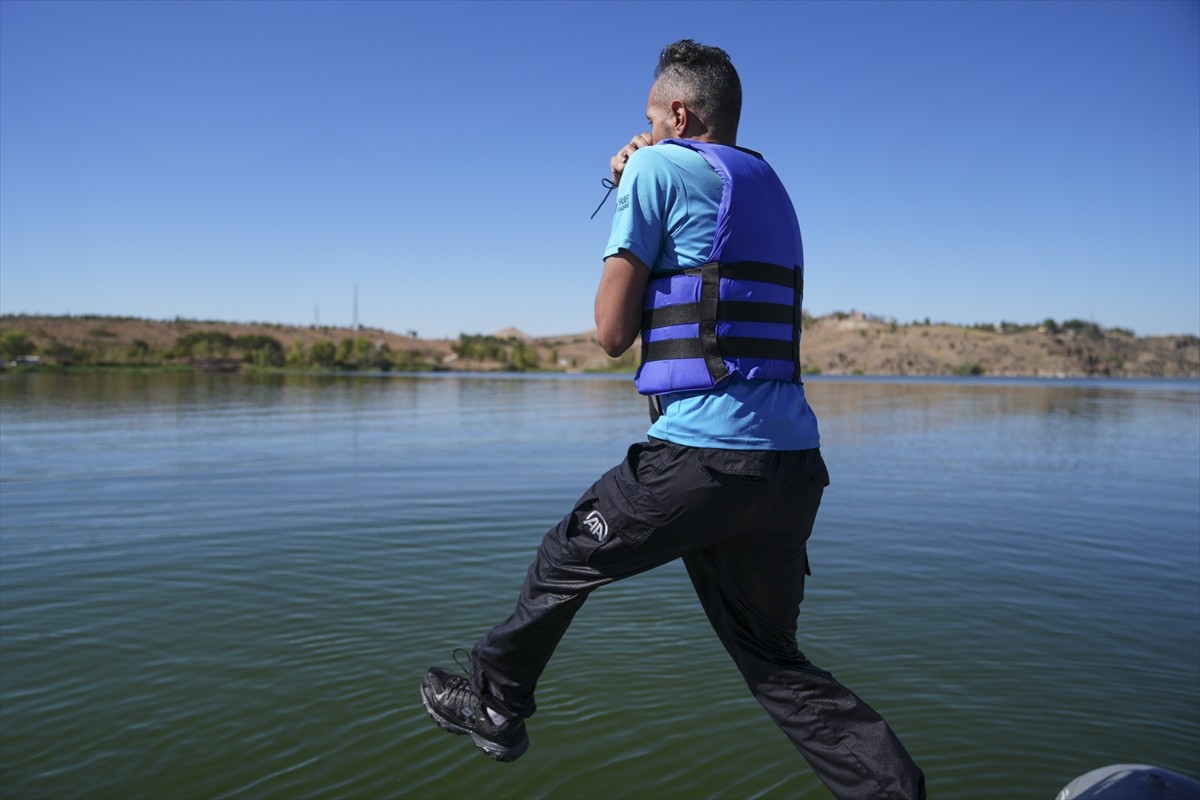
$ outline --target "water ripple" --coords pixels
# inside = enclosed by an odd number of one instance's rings
[[[826,798],[828,794],[753,699],[710,629],[678,563],[599,591],[581,611],[542,679],[529,756],[498,766],[428,722],[416,694],[421,673],[507,616],[540,536],[645,427],[643,402],[618,381],[443,378],[271,380],[33,376],[0,382],[0,769],[5,797],[167,797],[368,796],[415,798]],[[1052,797],[1070,778],[1106,763],[1142,761],[1200,775],[1200,554],[1194,545],[1200,509],[1200,432],[1197,393],[1175,387],[812,382],[833,477],[810,548],[814,570],[798,625],[803,650],[884,713],[926,769],[934,797]]]

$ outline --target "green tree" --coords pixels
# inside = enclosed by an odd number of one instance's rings
[[[335,361],[337,365],[348,368],[352,368],[356,366],[354,355],[354,341],[350,338],[345,338],[338,342]]]
[[[135,362],[140,365],[144,365],[152,351],[148,343],[141,339],[135,339],[126,349],[125,355],[128,360]]]
[[[23,356],[31,355],[36,352],[36,346],[24,331],[14,330],[0,336],[0,352],[6,361],[11,361]]]
[[[234,346],[243,351],[243,361],[261,366],[282,366],[284,362],[284,355],[282,346],[279,341],[272,337],[264,335],[243,335],[233,340]]]
[[[337,349],[335,345],[331,340],[323,339],[314,343],[309,350],[309,361],[314,365],[328,368],[333,366],[337,361]]]
[[[371,367],[385,371],[389,371],[394,366],[394,355],[389,345],[385,342],[374,348],[371,359]]]
[[[62,366],[67,366],[82,360],[84,360],[84,355],[70,346],[55,339],[54,338],[45,349],[45,354],[56,363]]]
[[[359,337],[354,340],[353,355],[355,366],[359,368],[367,368],[371,366],[372,357],[374,352],[374,345],[366,338]]]
[[[509,359],[509,365],[517,369],[529,369],[536,368],[538,364],[537,353],[535,348],[519,340],[513,340],[511,355]]]
[[[288,366],[298,367],[302,366],[306,363],[304,347],[300,341],[296,339],[288,352],[285,362]]]
[[[1062,330],[1076,332],[1074,333],[1087,336],[1090,338],[1098,338],[1101,334],[1100,327],[1095,323],[1079,319],[1072,319],[1062,322]]]
[[[205,358],[216,357],[225,358],[234,344],[234,338],[227,333],[217,331],[198,331],[177,338],[172,354],[178,357]]]
[[[453,351],[461,358],[485,361],[497,361],[502,362],[507,361],[505,341],[490,335],[472,334],[474,335],[460,334],[458,344],[452,346]]]

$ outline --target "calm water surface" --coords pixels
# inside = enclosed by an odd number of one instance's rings
[[[0,380],[0,791],[5,797],[828,798],[827,793],[750,697],[708,626],[682,569],[675,564],[597,592],[577,618],[542,681],[530,752],[513,765],[497,765],[427,721],[418,698],[419,675],[508,615],[535,545],[580,493],[646,430],[645,405],[624,379],[584,378],[106,375],[8,376]],[[927,771],[932,798],[1051,798],[1071,778],[1106,763],[1145,762],[1200,776],[1200,383],[816,379],[809,384],[833,478],[810,546],[814,573],[800,620],[803,650],[882,711]]]

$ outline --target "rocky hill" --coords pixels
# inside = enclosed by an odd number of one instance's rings
[[[828,374],[921,375],[974,374],[1045,377],[1171,377],[1200,376],[1200,338],[1193,336],[1136,337],[1121,330],[1105,330],[1090,324],[1049,328],[1042,326],[1012,330],[958,327],[950,325],[896,325],[867,318],[821,318],[805,332],[801,350],[806,368]]]
[[[608,358],[597,346],[594,331],[538,339],[512,328],[489,335],[462,335],[456,340],[427,340],[383,330],[186,320],[163,321],[114,317],[6,316],[0,317],[0,339],[5,363],[36,360],[45,365],[148,365],[208,363],[215,358],[227,364],[249,363],[267,367],[473,370],[534,369],[566,371],[631,370],[636,366],[637,347],[618,360]],[[809,374],[922,375],[980,374],[1006,376],[1074,377],[1200,377],[1200,339],[1194,336],[1142,337],[1077,321],[1037,326],[965,327],[946,324],[902,325],[857,314],[837,314],[812,320],[805,329],[802,350],[805,369]]]

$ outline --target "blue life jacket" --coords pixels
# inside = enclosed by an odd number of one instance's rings
[[[712,389],[734,378],[800,382],[799,344],[803,277],[802,239],[793,205],[778,176],[759,154],[740,148],[682,139],[667,139],[660,142],[686,147],[699,153],[720,176],[723,186],[713,247],[706,265],[651,277],[645,294],[642,324],[642,362],[634,379],[638,392],[646,395]]]

